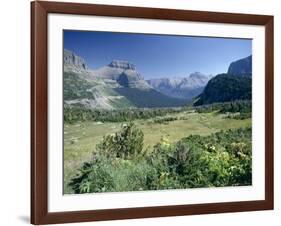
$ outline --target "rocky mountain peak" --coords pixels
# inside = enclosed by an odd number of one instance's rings
[[[75,54],[71,51],[66,49],[64,49],[64,67],[66,71],[76,71],[74,72],[84,71],[88,70],[88,67],[84,59],[79,56]]]
[[[147,80],[148,84],[158,91],[168,96],[179,98],[187,99],[191,99],[201,93],[203,89],[204,88],[211,77],[212,76],[205,75],[199,72],[195,72],[186,77],[180,77],[160,78]]]
[[[136,68],[134,64],[127,62],[129,61],[117,60],[113,60],[108,66],[110,67],[123,69],[126,70],[136,70]]]

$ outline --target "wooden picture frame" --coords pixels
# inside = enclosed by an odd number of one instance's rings
[[[273,138],[273,56],[273,16],[224,13],[196,11],[167,9],[132,7],[101,5],[54,2],[36,1],[31,3],[31,224],[45,224],[79,222],[124,219],[156,217],[216,213],[221,213],[243,211],[269,210],[273,209]],[[132,18],[159,19],[164,20],[218,23],[252,25],[261,25],[265,27],[265,120],[265,200],[233,202],[179,205],[167,206],[158,206],[130,208],[61,212],[48,212],[48,84],[48,67],[47,44],[48,34],[47,30],[48,24],[48,13],[70,14],[81,15]]]

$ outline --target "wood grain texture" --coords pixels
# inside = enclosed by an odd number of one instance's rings
[[[31,3],[31,224],[45,224],[79,222],[106,220],[157,217],[230,212],[243,211],[266,210],[273,209],[273,136],[273,83],[273,16],[223,13],[183,10],[114,6],[85,4],[35,1]],[[190,21],[220,23],[238,24],[261,25],[265,26],[265,89],[266,93],[265,132],[265,200],[237,202],[183,205],[154,207],[127,208],[119,209],[61,212],[52,213],[48,212],[48,114],[48,104],[47,39],[47,17],[48,13],[106,16],[132,18],[140,18],[185,21]]]
[[[31,106],[31,221],[34,223],[38,223],[46,216],[47,210],[47,174],[48,176],[47,167],[48,145],[48,115],[47,117],[48,103],[47,86],[48,82],[47,75],[47,14],[45,10],[40,4],[32,3],[31,19],[32,17],[31,26],[32,47],[31,50]]]
[[[265,26],[265,86],[265,193],[267,204],[269,209],[273,209],[274,205],[274,145],[274,87],[274,29],[274,22],[273,17],[268,20]]]

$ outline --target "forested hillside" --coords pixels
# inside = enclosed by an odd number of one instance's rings
[[[219,102],[226,102],[238,100],[250,100],[252,97],[252,79],[249,77],[245,77],[235,76],[227,74],[220,74],[210,80],[202,93],[198,97],[194,104],[195,106],[214,103]]]

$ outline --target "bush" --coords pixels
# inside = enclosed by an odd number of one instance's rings
[[[101,153],[105,153],[109,156],[111,156],[119,158],[128,159],[133,157],[140,153],[141,153],[143,146],[143,140],[144,136],[143,132],[134,125],[135,124],[131,122],[127,124],[123,124],[122,127],[121,131],[117,132],[114,134],[105,136],[100,144],[97,145],[96,149]]]
[[[190,188],[251,185],[252,181],[252,175],[251,128],[222,131],[206,136],[192,135],[175,143],[170,143],[167,141],[159,143],[151,150],[143,151],[143,133],[132,122],[122,126],[121,130],[115,134],[104,137],[103,141],[98,145],[93,160],[84,164],[69,185],[75,193],[101,192],[112,191],[129,191]]]
[[[108,169],[107,164],[111,164],[109,162],[105,161],[103,161],[99,159],[98,161],[94,161],[87,163],[86,161],[79,171],[79,173],[72,180],[69,185],[70,185],[75,193],[80,193],[101,192],[110,191],[114,189],[113,178],[110,174],[109,170]]]

